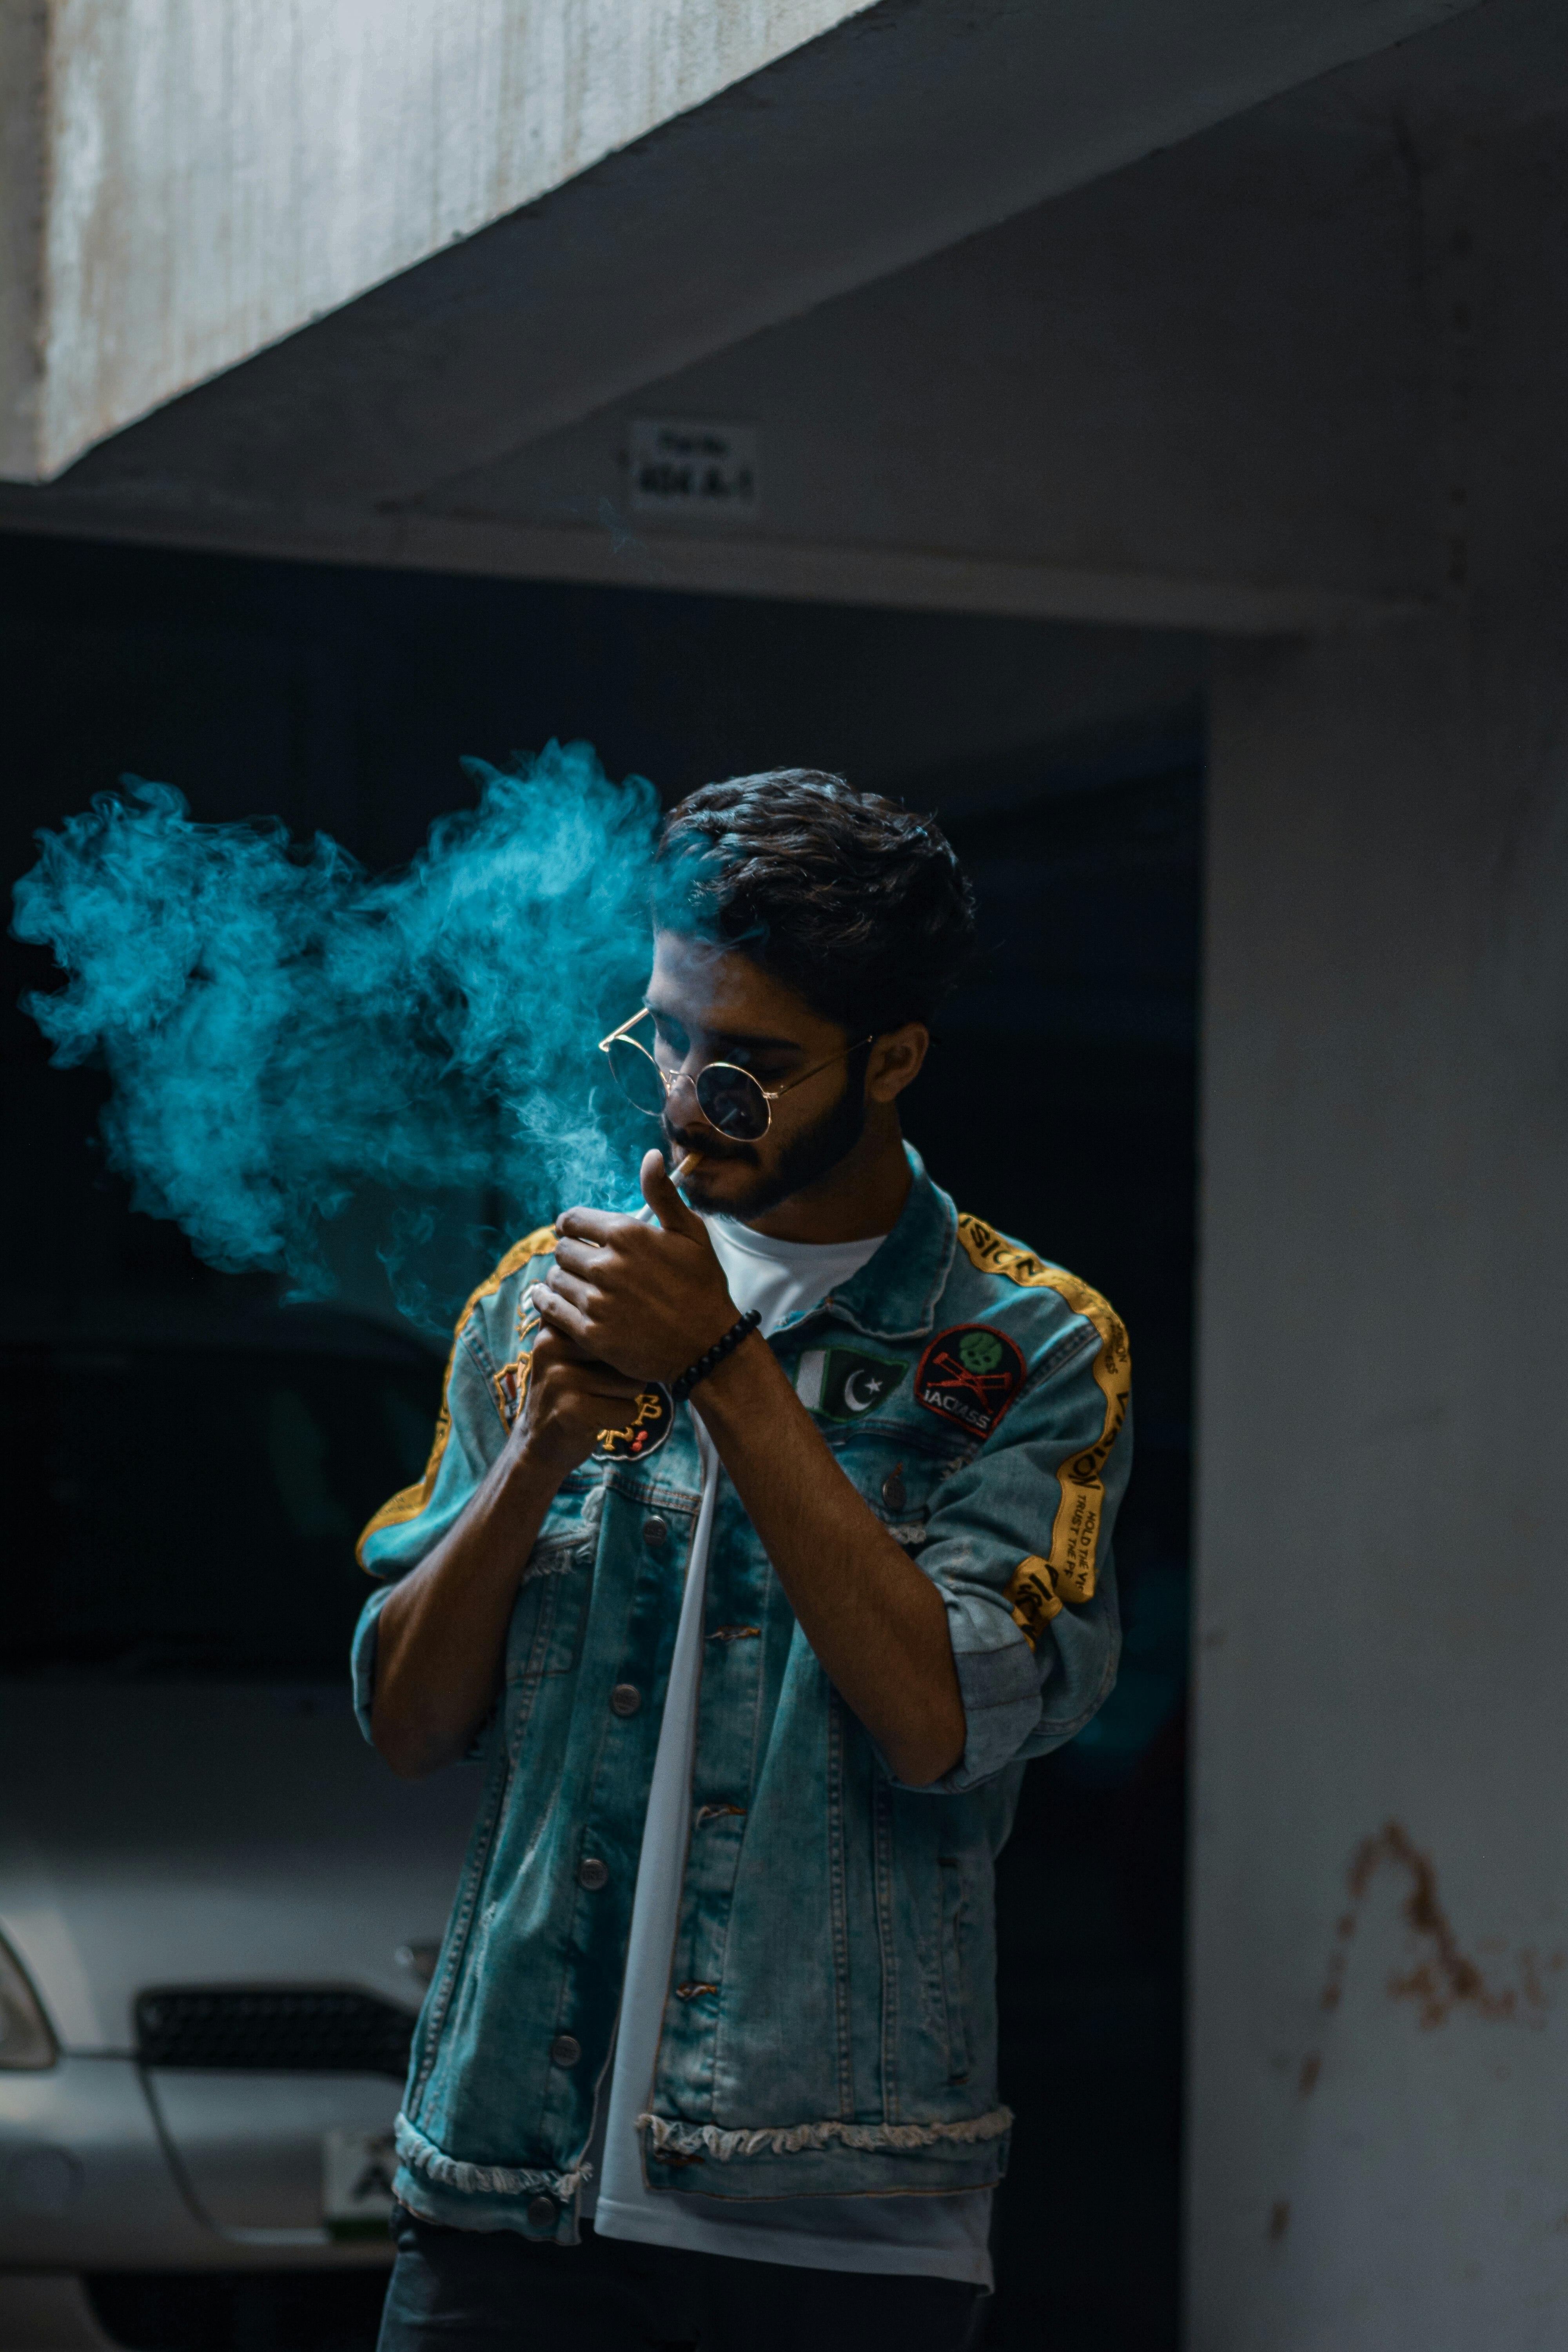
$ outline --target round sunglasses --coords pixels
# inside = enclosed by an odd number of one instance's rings
[[[652,1014],[647,1005],[600,1043],[620,1090],[637,1109],[649,1117],[663,1118],[668,1096],[682,1083],[690,1083],[701,1116],[720,1133],[733,1139],[754,1140],[765,1135],[771,1124],[773,1102],[872,1040],[871,1034],[827,1057],[781,1087],[764,1088],[754,1076],[731,1062],[714,1061],[694,1073],[666,1071],[646,1046],[627,1033]]]

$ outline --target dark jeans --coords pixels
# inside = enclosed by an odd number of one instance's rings
[[[701,2352],[966,2352],[977,2340],[982,2291],[950,2280],[801,2268],[596,2237],[588,2224],[576,2249],[537,2244],[509,2231],[472,2232],[426,2223],[399,2209],[392,2226],[396,2250],[377,2352],[674,2352],[674,2347],[701,2347]]]

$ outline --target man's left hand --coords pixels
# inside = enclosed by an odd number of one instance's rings
[[[738,1315],[702,1220],[683,1202],[668,1173],[662,1154],[655,1149],[645,1157],[640,1175],[643,1194],[658,1221],[657,1226],[625,1214],[576,1207],[556,1219],[556,1263],[545,1285],[534,1286],[531,1300],[542,1320],[598,1360],[630,1376],[670,1383],[731,1329]]]

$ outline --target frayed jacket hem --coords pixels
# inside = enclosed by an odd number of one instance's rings
[[[943,2145],[966,2145],[998,2138],[1008,2132],[1015,2117],[1005,2106],[963,2121],[928,2125],[858,2125],[832,2119],[813,2123],[727,2130],[711,2125],[693,2126],[646,2112],[636,2118],[639,2127],[647,2130],[653,2152],[689,2156],[711,2155],[722,2161],[764,2154],[784,2155],[826,2148],[835,2144],[862,2151],[898,2151]]]

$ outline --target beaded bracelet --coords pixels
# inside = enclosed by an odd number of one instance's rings
[[[698,1383],[709,1375],[762,1321],[760,1310],[753,1308],[742,1316],[727,1333],[680,1375],[671,1385],[670,1394],[675,1403],[684,1401]]]

